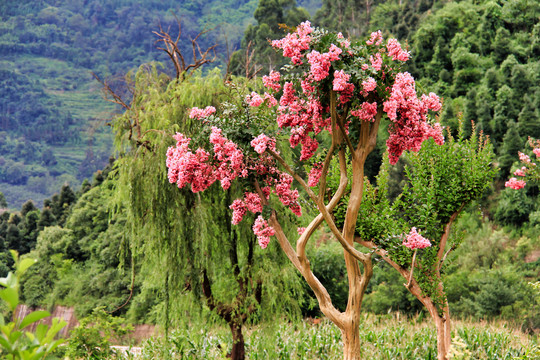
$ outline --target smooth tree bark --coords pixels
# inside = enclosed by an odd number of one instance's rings
[[[336,92],[332,91],[330,95],[330,103],[332,123],[332,143],[324,163],[319,188],[319,194],[315,194],[302,178],[285,162],[277,152],[268,150],[271,154],[286,170],[291,175],[298,181],[321,212],[312,221],[297,241],[296,252],[291,246],[279,222],[277,212],[273,212],[268,223],[275,229],[277,238],[280,246],[289,259],[302,275],[315,294],[322,312],[327,317],[341,330],[344,347],[343,352],[343,360],[352,360],[361,359],[361,347],[359,334],[361,307],[364,294],[373,273],[371,255],[360,252],[354,248],[355,230],[364,189],[364,167],[367,156],[375,148],[377,132],[383,112],[379,109],[374,122],[363,121],[361,125],[361,135],[357,146],[353,147],[347,133],[343,130],[347,112],[339,116],[337,112]],[[306,247],[314,232],[323,222],[327,224],[336,239],[344,247],[344,260],[346,265],[349,288],[349,294],[346,310],[342,313],[332,304],[331,297],[326,289],[313,273],[306,255]],[[349,148],[352,165],[351,189],[343,230],[338,229],[331,215],[332,211],[345,194],[348,183],[345,145]],[[329,202],[325,204],[324,200],[326,195],[326,178],[333,155],[337,148],[340,170],[340,186]],[[263,204],[268,204],[259,184],[254,183]]]

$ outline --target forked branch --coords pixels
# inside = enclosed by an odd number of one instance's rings
[[[175,68],[177,80],[183,80],[184,74],[188,72],[190,74],[203,65],[214,61],[217,57],[215,50],[217,43],[209,47],[203,52],[198,42],[199,37],[214,29],[206,29],[198,33],[191,41],[193,58],[191,63],[187,64],[184,56],[178,45],[181,37],[182,29],[180,20],[176,18],[178,26],[178,35],[174,39],[170,34],[170,29],[164,30],[160,24],[159,31],[153,31],[154,34],[158,36],[156,43],[162,43],[164,47],[158,47],[158,49],[163,50],[170,58]],[[213,53],[213,57],[209,57],[211,53]]]

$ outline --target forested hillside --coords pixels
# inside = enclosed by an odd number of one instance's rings
[[[450,313],[457,318],[505,321],[529,334],[540,332],[540,184],[530,180],[521,191],[505,187],[505,182],[530,159],[538,159],[528,138],[540,139],[540,2],[528,0],[354,0],[139,1],[24,1],[13,4],[0,3],[0,278],[14,268],[8,249],[38,260],[21,280],[21,299],[30,306],[73,305],[78,316],[87,316],[99,306],[128,322],[157,324],[166,329],[208,322],[238,327],[259,324],[281,317],[294,321],[299,317],[316,317],[322,314],[312,290],[287,262],[273,238],[265,251],[258,247],[251,228],[255,218],[244,208],[248,222],[231,228],[233,198],[246,195],[240,186],[195,193],[170,185],[165,160],[168,146],[174,146],[172,135],[181,130],[199,146],[209,133],[190,113],[190,108],[213,106],[241,125],[224,135],[246,139],[270,128],[258,122],[271,111],[269,105],[252,117],[242,106],[255,99],[252,91],[263,93],[261,77],[284,65],[282,51],[272,48],[268,41],[282,38],[303,21],[343,34],[345,38],[366,40],[380,28],[385,39],[395,36],[411,56],[402,68],[414,76],[418,93],[435,92],[444,104],[436,119],[458,140],[487,134],[492,182],[480,190],[471,205],[461,207],[449,236],[448,265],[441,267]],[[398,203],[413,187],[415,155],[406,154],[394,165],[382,166],[390,124],[384,116],[375,147],[365,162],[367,217],[387,211],[375,202]],[[363,300],[362,312],[385,315],[394,311],[413,317],[426,311],[404,286],[402,277],[379,257],[374,256],[374,270]],[[328,228],[321,228],[306,250],[312,271],[331,294],[336,309],[347,308],[348,281],[343,251]],[[178,51],[191,63],[192,41],[202,30],[215,28],[196,39],[202,51],[216,44],[216,60],[180,77],[153,31],[165,31],[176,37],[179,20],[182,25]],[[427,223],[447,210],[422,205],[415,197],[400,214],[404,219],[416,207]],[[306,205],[304,217],[286,216],[286,232],[296,235],[317,209]],[[301,156],[299,149],[289,150],[289,139],[277,131],[285,160]],[[103,84],[109,84],[106,95],[122,97],[124,108],[102,99]],[[355,229],[356,233],[383,227],[390,215],[381,222]],[[295,170],[305,177],[309,162],[295,161]],[[303,208],[310,198],[302,189],[298,196]],[[328,192],[341,181],[329,176]],[[388,177],[380,184],[380,169]],[[267,216],[272,203],[260,211]],[[328,148],[330,143],[321,141],[320,148]],[[251,129],[241,123],[246,116]],[[332,217],[341,217],[339,206]]]
[[[112,153],[112,138],[106,123],[117,109],[102,99],[101,85],[92,78],[91,71],[104,79],[122,79],[127,72],[149,61],[167,61],[167,55],[156,48],[154,31],[169,30],[176,37],[178,28],[175,16],[182,22],[182,33],[180,45],[185,53],[191,51],[190,39],[205,29],[215,29],[197,39],[203,50],[216,43],[216,65],[225,64],[227,56],[227,43],[231,50],[238,47],[245,28],[252,18],[258,1],[159,1],[59,1],[37,1],[1,2],[0,7],[0,187],[11,208],[19,208],[27,199],[33,199],[40,208],[42,201],[53,194],[65,183],[77,187],[84,178],[90,178],[95,171],[104,167]],[[167,63],[168,72],[173,68]]]

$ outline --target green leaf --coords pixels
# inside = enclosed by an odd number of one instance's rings
[[[65,341],[64,339],[59,339],[48,345],[47,352],[49,353],[53,352],[57,347]]]
[[[19,302],[19,297],[17,292],[14,288],[10,287],[0,291],[0,298],[7,302],[9,306],[12,311],[16,308]]]
[[[25,259],[24,259],[17,264],[17,269],[18,275],[22,275],[28,268],[37,262],[38,261],[36,259],[28,258]]]
[[[51,315],[49,312],[45,311],[34,311],[26,316],[22,321],[20,325],[20,329],[24,329],[27,326],[42,319]]]
[[[46,336],[48,328],[48,326],[44,324],[39,324],[36,329],[35,333],[34,333],[36,337],[40,342],[41,343],[45,336]]]
[[[0,336],[0,347],[6,350],[8,351],[6,352],[11,352],[11,350],[12,348],[10,343],[4,337]]]

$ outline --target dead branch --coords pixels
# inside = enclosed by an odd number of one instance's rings
[[[212,63],[217,57],[215,50],[218,44],[214,44],[203,51],[198,43],[199,37],[215,29],[216,28],[205,29],[198,33],[191,41],[193,58],[191,63],[187,64],[184,56],[178,45],[180,41],[182,30],[181,21],[175,16],[178,27],[178,34],[174,39],[170,34],[170,29],[164,30],[160,23],[159,27],[159,31],[152,31],[158,38],[155,43],[162,43],[164,47],[156,47],[165,52],[170,58],[175,68],[177,80],[183,80],[186,73],[191,74],[197,69],[207,63]],[[213,52],[213,58],[208,57]]]

